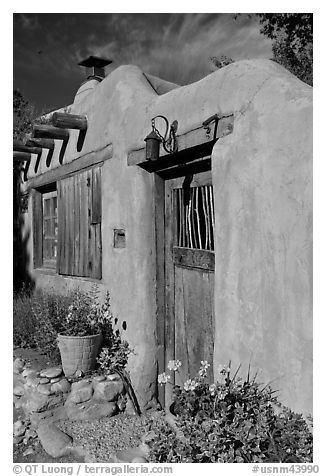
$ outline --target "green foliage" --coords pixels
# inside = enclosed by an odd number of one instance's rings
[[[273,60],[285,67],[300,79],[310,85],[313,85],[313,15],[310,13],[264,13],[258,14],[260,20],[261,30],[262,34],[273,40],[272,50],[273,52]]]
[[[31,132],[32,128],[33,121],[35,117],[35,111],[33,106],[29,102],[25,100],[23,96],[19,90],[15,89],[13,92],[13,138],[23,141],[27,133]]]
[[[103,333],[102,349],[98,361],[100,369],[105,372],[111,372],[115,370],[124,370],[131,350],[128,343],[122,339],[120,330],[116,328],[117,322],[110,310],[110,297],[108,292],[103,304],[99,304],[97,288],[95,286],[90,293],[83,292],[78,289],[70,292],[66,295],[61,295],[38,290],[33,293],[25,291],[15,295],[14,300],[14,345],[22,347],[33,347],[45,354],[53,361],[60,362],[60,355],[57,345],[57,334],[61,334],[73,336],[83,336]]]
[[[32,348],[36,346],[36,344],[34,336],[37,322],[32,311],[32,301],[30,293],[28,289],[24,288],[19,293],[14,293],[13,308],[13,340],[14,346],[25,348]]]
[[[113,318],[110,308],[110,298],[109,293],[107,293],[103,305],[98,308],[100,313],[106,317],[105,325],[103,325],[101,329],[103,337],[102,349],[97,360],[101,370],[106,373],[110,373],[115,370],[122,371],[127,365],[129,355],[132,351],[127,341],[123,340],[119,329],[113,327],[117,326],[118,320]]]
[[[54,362],[60,362],[60,354],[57,345],[57,335],[62,329],[62,321],[67,314],[72,299],[72,295],[65,296],[38,290],[33,294],[32,301],[32,311],[37,324],[35,329],[34,336],[36,347],[45,354]]]
[[[234,63],[234,60],[227,56],[223,55],[218,57],[216,56],[211,57],[210,60],[213,67],[213,70],[220,69],[232,63]]]
[[[236,377],[237,373],[231,378],[229,369],[223,368],[220,380],[210,385],[205,381],[206,377],[205,371],[182,387],[175,387],[172,409],[176,416],[177,432],[164,421],[154,421],[151,429],[156,433],[151,445],[150,460],[154,462],[211,462],[228,463],[289,462],[306,463],[312,461],[312,435],[303,417],[280,405],[269,386],[262,387],[252,377],[245,380]]]

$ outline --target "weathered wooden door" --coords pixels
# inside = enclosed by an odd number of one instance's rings
[[[207,360],[211,365],[208,374],[212,378],[213,345],[214,339],[214,273],[215,265],[214,242],[214,214],[213,193],[211,179],[211,171],[190,176],[172,179],[165,182],[165,275],[166,293],[165,362],[174,359],[182,360],[182,367],[176,377],[176,384],[182,384],[187,379],[195,375],[198,371],[202,360]]]

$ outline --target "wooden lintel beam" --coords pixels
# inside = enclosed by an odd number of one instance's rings
[[[39,147],[53,150],[55,146],[54,140],[52,139],[38,138],[35,138],[28,140],[26,143],[27,146],[35,147]]]
[[[23,162],[27,161],[31,159],[31,153],[27,152],[17,151],[13,151],[13,157],[14,161],[18,161]]]
[[[47,125],[34,125],[33,128],[33,132],[32,139],[35,138],[44,138],[57,139],[65,141],[68,141],[69,137],[69,131],[66,129],[61,129],[53,126]]]
[[[161,143],[160,150],[160,155],[158,161],[146,161],[145,147],[129,152],[127,160],[128,165],[138,165],[151,171],[156,171],[175,164],[176,165],[181,162],[185,162],[193,160],[188,153],[189,150],[202,150],[205,154],[209,148],[212,148],[216,140],[233,132],[234,119],[233,115],[229,115],[219,118],[217,122],[212,122],[208,128],[203,126],[199,127],[177,137],[178,152],[171,154],[166,152]],[[184,158],[188,155],[189,159]]]
[[[87,131],[87,117],[84,115],[69,114],[69,113],[54,112],[52,116],[52,125],[59,128],[76,129],[83,131]]]

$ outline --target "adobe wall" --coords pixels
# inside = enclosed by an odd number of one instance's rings
[[[72,130],[63,165],[59,164],[60,141],[56,141],[55,153],[50,169],[46,169],[44,151],[38,175],[46,177],[76,160],[77,164],[103,162],[102,179],[102,290],[110,290],[113,315],[127,322],[126,336],[136,351],[130,359],[131,376],[142,406],[150,401],[154,393],[156,373],[156,265],[154,227],[153,176],[136,166],[127,166],[127,152],[144,147],[144,139],[151,129],[151,118],[158,114],[164,114],[170,121],[179,120],[178,136],[198,127],[212,114],[235,114],[234,132],[217,142],[213,150],[212,165],[216,217],[215,344],[215,366],[231,359],[235,365],[241,361],[245,367],[250,358],[253,369],[264,368],[262,379],[277,378],[276,388],[283,388],[282,399],[296,409],[310,410],[312,397],[311,382],[312,375],[310,251],[311,241],[311,88],[271,61],[253,60],[231,64],[195,83],[158,95],[139,68],[132,66],[120,66],[100,83],[89,81],[79,88],[70,112],[87,115],[89,125],[82,152],[76,152],[77,131]],[[38,286],[63,291],[74,286],[89,287],[93,281],[36,272],[30,268]],[[113,228],[124,228],[126,232],[126,249],[113,249]],[[31,220],[29,215],[25,232],[29,233]],[[35,176],[32,163],[29,181]],[[32,242],[30,238],[29,247],[32,262]]]
[[[241,362],[246,373],[250,361],[252,376],[258,370],[258,382],[272,382],[272,387],[278,390],[280,400],[294,410],[312,413],[312,174],[312,89],[276,65],[270,65],[265,69],[243,71],[243,84],[251,84],[255,78],[255,87],[247,98],[247,105],[237,99],[243,94],[235,78],[236,70],[226,75],[225,97],[237,83],[238,89],[234,96],[235,125],[233,134],[218,141],[214,148],[212,162],[215,204],[216,232],[215,238],[216,258],[215,307],[216,317],[215,362],[227,363],[230,358],[235,369]]]

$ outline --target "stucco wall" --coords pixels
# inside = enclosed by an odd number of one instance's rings
[[[215,247],[216,251],[215,305],[216,319],[215,352],[216,376],[218,363],[227,363],[230,358],[235,369],[240,362],[246,372],[250,362],[253,376],[258,369],[258,381],[271,383],[272,387],[279,390],[280,401],[299,411],[312,412],[312,103],[312,89],[278,67],[273,67],[267,80],[263,78],[245,109],[234,110],[236,114],[233,134],[218,141],[214,148],[212,160],[216,221]],[[243,89],[248,84],[244,73]]]
[[[262,369],[261,380],[275,379],[273,386],[281,389],[280,398],[295,409],[310,411],[312,403],[311,244],[311,152],[312,122],[311,113],[312,89],[273,62],[260,60],[236,62],[193,84],[173,89],[164,94],[158,95],[138,67],[120,66],[100,83],[88,80],[78,91],[70,112],[87,115],[89,125],[82,151],[76,152],[77,131],[71,130],[63,165],[89,157],[102,161],[102,233],[103,267],[102,291],[110,290],[113,315],[127,322],[126,336],[136,351],[130,360],[131,373],[141,405],[145,405],[153,397],[156,374],[155,236],[154,229],[153,176],[136,166],[128,168],[127,157],[129,151],[144,147],[144,139],[151,129],[151,118],[159,113],[165,115],[171,123],[175,118],[179,122],[178,135],[199,127],[205,119],[216,113],[222,115],[235,114],[234,132],[218,141],[213,149],[212,164],[216,219],[215,340],[215,372],[218,364],[232,360],[234,365],[251,363],[253,370]],[[53,287],[62,291],[73,286],[89,287],[92,281],[33,272],[38,286]],[[113,228],[124,228],[126,232],[126,249],[113,249]],[[60,141],[56,141],[56,147],[50,171],[60,168],[59,159]],[[44,151],[38,175],[47,173]],[[29,179],[35,176],[32,163]],[[31,239],[28,245],[32,256]]]

